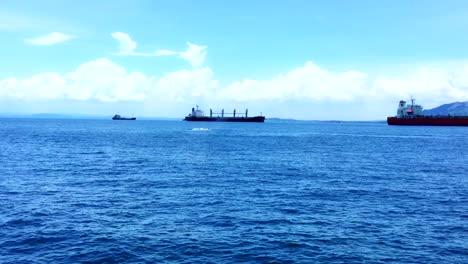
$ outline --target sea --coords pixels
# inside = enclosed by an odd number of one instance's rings
[[[294,263],[468,263],[468,127],[435,127],[389,126],[383,122],[333,122],[268,120],[264,123],[223,123],[146,120],[127,121],[62,119],[1,118],[0,123],[0,263]]]

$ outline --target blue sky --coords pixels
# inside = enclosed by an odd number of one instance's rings
[[[468,100],[468,6],[468,2],[451,0],[398,1],[134,1],[5,1],[0,2],[0,59],[0,113],[77,113],[107,115],[115,112],[132,113],[138,116],[158,116],[177,117],[185,115],[194,103],[206,108],[250,108],[253,113],[262,111],[267,116],[314,119],[375,120],[394,114],[397,101],[413,96],[427,108],[450,102]]]

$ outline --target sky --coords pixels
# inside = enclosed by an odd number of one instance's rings
[[[442,104],[468,100],[468,2],[464,0],[353,0],[288,0],[187,1],[127,0],[74,1],[68,0],[1,0],[0,8],[0,114],[24,114],[47,113],[111,116],[117,113],[142,117],[165,117],[184,118],[196,104],[206,111],[237,108],[241,112],[248,107],[250,115],[262,114],[267,117],[292,118],[308,120],[383,120],[388,116],[395,115],[398,101],[412,97],[427,110]]]

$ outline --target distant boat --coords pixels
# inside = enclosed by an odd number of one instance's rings
[[[214,113],[210,108],[210,116],[205,116],[203,111],[199,109],[197,105],[196,109],[192,107],[192,112],[187,116],[185,117],[184,121],[204,121],[227,122],[265,122],[265,116],[259,115],[261,116],[248,117],[248,110],[245,111],[245,115],[243,114],[238,114],[236,117],[236,110],[234,109],[233,113],[225,113],[228,114],[232,114],[232,116],[224,116],[224,108],[221,113]],[[218,116],[212,116],[216,114]]]
[[[117,114],[113,116],[112,120],[136,120],[136,117],[123,117]]]

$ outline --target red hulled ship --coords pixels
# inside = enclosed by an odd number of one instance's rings
[[[415,99],[411,98],[411,105],[407,105],[403,100],[399,102],[399,106],[397,112],[397,116],[393,117],[388,117],[387,120],[388,125],[409,125],[432,126],[468,126],[468,116],[460,116],[423,115],[423,109],[421,105],[415,105],[414,103]]]

